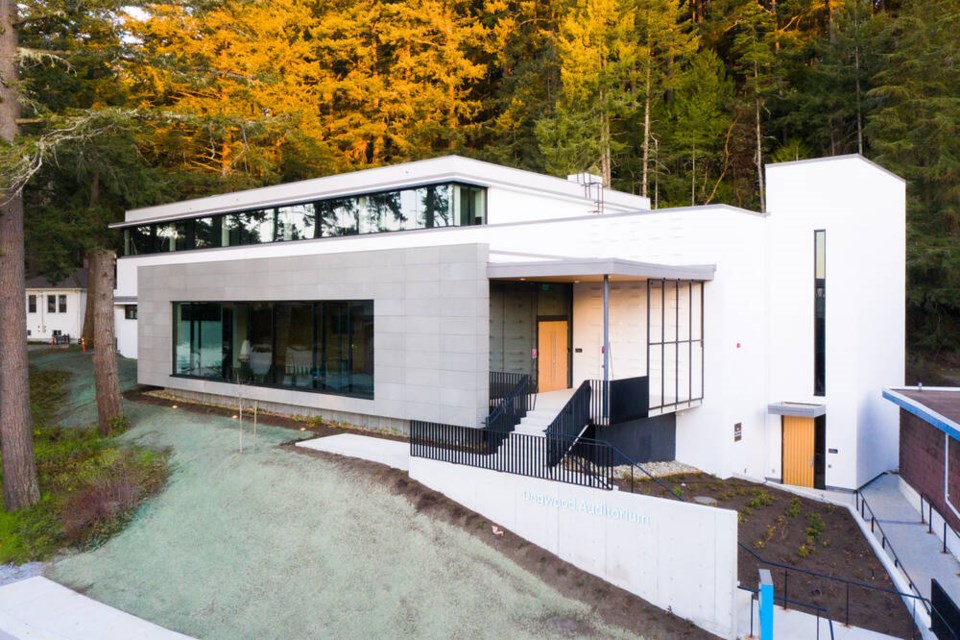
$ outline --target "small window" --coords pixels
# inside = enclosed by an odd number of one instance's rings
[[[67,295],[58,295],[58,303],[59,310],[58,308],[59,313],[67,313]]]
[[[47,295],[47,313],[56,313],[56,295]]]
[[[125,319],[130,320],[137,320],[137,305],[125,305],[124,307]]]
[[[37,313],[37,295],[28,295],[28,313]]]
[[[825,230],[815,230],[814,263],[815,278],[814,283],[814,396],[825,396],[825,315],[826,261]]]

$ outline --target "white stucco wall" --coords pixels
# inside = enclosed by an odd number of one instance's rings
[[[897,408],[881,399],[882,387],[902,384],[904,367],[905,315],[905,185],[901,179],[857,156],[768,166],[769,246],[768,281],[769,347],[768,373],[770,402],[787,401],[826,405],[826,486],[855,489],[877,474],[897,465]],[[826,395],[819,397],[813,394],[814,230],[826,230]],[[780,417],[768,416],[767,476],[780,477]]]
[[[767,414],[767,404],[781,401],[823,403],[827,406],[827,448],[839,451],[826,456],[826,485],[852,489],[896,463],[896,409],[880,400],[881,387],[902,384],[904,347],[904,182],[860,157],[845,157],[768,166],[768,214],[763,215],[721,205],[619,214],[586,214],[587,203],[571,195],[550,199],[537,192],[543,185],[493,184],[488,192],[488,216],[493,224],[477,227],[434,229],[120,258],[117,295],[137,297],[137,269],[146,266],[311,256],[472,243],[488,244],[493,261],[520,261],[520,254],[592,258],[609,257],[672,265],[716,265],[715,278],[704,285],[704,398],[702,406],[677,413],[677,458],[723,477],[739,473],[756,478],[781,478],[780,418]],[[611,373],[618,378],[646,372],[645,284],[613,283],[611,301]],[[573,381],[602,376],[600,284],[582,283],[574,285]],[[813,397],[813,229],[827,229],[827,397]],[[137,346],[128,321],[118,321],[121,353],[134,357]],[[734,440],[734,424],[741,424],[741,441]]]
[[[411,457],[409,476],[582,569],[682,617],[724,638],[736,638],[734,603],[737,581],[737,515],[735,511],[615,491],[600,490]]]

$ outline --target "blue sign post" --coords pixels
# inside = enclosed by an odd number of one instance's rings
[[[768,569],[759,569],[759,612],[760,640],[773,640],[774,636],[773,629],[774,605],[774,588],[771,574]]]

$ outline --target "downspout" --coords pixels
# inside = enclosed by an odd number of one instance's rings
[[[604,398],[602,410],[603,410],[603,417],[609,417],[609,275],[604,273],[603,280],[603,384]]]
[[[950,438],[949,434],[945,433],[945,441],[944,452],[945,456],[944,463],[944,499],[946,504],[952,511],[957,518],[960,519],[960,513],[950,500],[948,476],[949,478],[949,444]]]

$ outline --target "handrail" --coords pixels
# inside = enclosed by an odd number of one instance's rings
[[[855,492],[855,505],[863,520],[867,519],[863,510],[865,506],[870,512],[870,525],[871,533],[873,533],[875,526],[881,535],[881,549],[886,550],[888,545],[887,540],[887,536],[879,522],[875,514],[859,490]],[[889,550],[893,558],[895,568],[899,568],[907,580],[909,588],[915,592],[922,602],[927,613],[931,614],[931,608],[928,602],[922,595],[899,558],[891,544]]]
[[[935,512],[933,503],[925,493],[920,492],[920,506],[921,522],[928,522],[928,533],[933,533],[933,513]],[[936,513],[942,519],[943,529],[942,543],[943,541],[942,552],[945,553],[952,552],[947,543],[947,531],[953,533],[954,537],[960,541],[960,534],[948,523],[946,518],[937,509]],[[924,513],[923,505],[926,500],[928,507],[928,515],[925,520]]]
[[[522,374],[510,392],[501,397],[500,402],[488,416],[484,422],[489,429],[505,414],[508,408],[515,410],[511,417],[518,415],[522,418],[528,410],[527,397],[529,393],[530,381],[530,375]],[[518,423],[515,422],[509,430]],[[518,403],[522,397],[522,402]]]
[[[548,465],[553,466],[557,465],[571,449],[582,432],[589,422],[589,404],[591,393],[591,387],[589,381],[584,381],[577,389],[557,415],[545,430],[548,446]]]
[[[502,396],[499,403],[484,421],[484,430],[497,435],[487,440],[495,450],[499,447],[528,412],[529,408],[529,391],[531,383],[530,375],[521,374],[516,378],[513,388],[506,394]]]
[[[634,489],[635,482],[632,469],[637,468],[642,472],[651,480],[664,490],[672,498],[682,502],[686,502],[685,498],[667,485],[656,476],[652,474],[643,467],[641,463],[632,460],[627,454],[617,447],[605,441],[599,441],[610,447],[622,460],[626,460],[626,464],[630,466],[631,474],[630,493],[637,493]]]
[[[521,382],[525,379],[529,383],[531,377],[529,374],[494,371],[489,371],[489,410],[491,413],[500,405],[502,400],[505,396],[510,395]]]
[[[785,582],[784,588],[785,596],[788,595],[788,571],[805,574],[813,577],[844,584],[846,588],[846,603],[844,624],[850,626],[850,594],[849,590],[851,586],[861,588],[866,590],[884,593],[904,598],[911,598],[915,603],[918,599],[929,613],[928,601],[920,594],[907,593],[874,585],[798,567],[783,564],[778,562],[765,559],[743,543],[738,541],[738,547],[745,551],[761,564],[784,570]],[[802,604],[793,601],[789,603]]]

